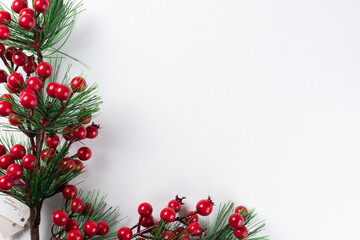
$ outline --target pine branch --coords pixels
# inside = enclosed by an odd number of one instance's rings
[[[119,224],[121,220],[118,220],[119,216],[120,216],[118,207],[109,207],[106,201],[107,195],[103,194],[99,191],[88,192],[85,196],[84,191],[79,191],[77,198],[80,198],[88,207],[81,213],[76,214],[72,213],[69,207],[71,200],[64,200],[62,204],[61,209],[67,212],[71,219],[76,220],[79,224],[79,229],[82,230],[85,223],[89,221],[93,221],[97,223],[104,221],[108,224],[111,230],[118,224]],[[53,226],[53,233],[62,233],[57,236],[60,239],[66,239],[67,233],[63,231],[65,229],[62,227]],[[91,238],[96,240],[111,239],[115,239],[116,233],[101,236],[97,235]],[[54,238],[51,236],[50,240]],[[84,237],[86,235],[83,233]]]
[[[178,198],[177,195],[174,202],[174,199],[169,202],[168,207],[163,209],[160,215],[162,218],[159,223],[154,223],[152,215],[144,222],[141,221],[145,218],[140,216],[138,223],[132,227],[124,227],[119,230],[120,234],[124,232],[131,235],[131,239],[139,239],[140,236],[143,239],[159,240],[160,239],[169,239],[173,240],[177,239],[188,238],[194,240],[235,240],[239,239],[250,240],[268,240],[268,236],[260,236],[265,227],[264,221],[258,221],[254,210],[248,211],[245,207],[241,206],[235,209],[233,203],[229,202],[223,206],[221,206],[212,225],[209,225],[201,219],[201,216],[208,215],[213,210],[206,210],[206,214],[202,209],[201,204],[213,204],[209,196],[209,199],[199,201],[195,211],[185,213],[181,211],[181,207],[183,198]],[[231,216],[235,216],[236,219],[242,219],[235,224],[241,228],[237,228],[235,237],[235,231],[230,225]],[[169,220],[166,215],[162,216],[163,211],[167,212],[170,215],[175,216],[176,211],[180,211],[175,219]],[[139,205],[139,209],[146,208],[152,213],[151,205],[144,203]]]
[[[82,1],[64,0],[52,0],[49,9],[45,14],[45,16],[41,14],[36,16],[36,22],[38,23],[38,27],[33,31],[26,31],[19,27],[18,23],[19,15],[14,13],[7,6],[0,2],[0,10],[6,10],[11,13],[12,21],[8,26],[11,32],[11,38],[4,42],[5,45],[10,46],[14,46],[18,48],[22,46],[24,50],[36,55],[40,54],[38,50],[43,51],[46,57],[50,57],[56,54],[65,54],[60,51],[68,40],[71,34],[79,15],[84,10],[80,10],[83,6]]]

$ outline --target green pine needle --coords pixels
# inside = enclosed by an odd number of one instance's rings
[[[117,231],[115,227],[122,221],[118,219],[120,215],[118,207],[109,207],[105,200],[106,200],[107,195],[103,194],[99,191],[88,192],[86,195],[83,191],[79,191],[78,198],[82,199],[86,206],[88,204],[89,207],[80,214],[76,214],[70,218],[75,220],[79,223],[80,227],[79,229],[82,230],[84,225],[87,221],[93,221],[97,223],[104,221],[108,224],[110,228],[110,232]],[[96,240],[113,239],[117,239],[116,234],[116,232],[103,236],[99,236],[97,235],[91,238],[92,239]],[[72,202],[68,200],[64,200],[62,204],[61,209],[65,211],[70,215],[71,213],[69,206]],[[66,239],[66,232],[60,235],[60,239]],[[59,227],[55,227],[53,232],[57,232],[62,229]],[[93,210],[93,214],[89,214],[92,212]]]

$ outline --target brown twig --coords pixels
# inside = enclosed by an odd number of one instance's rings
[[[30,47],[31,47],[31,44],[30,44],[26,42],[11,38],[8,39],[8,40],[22,44],[27,45]]]

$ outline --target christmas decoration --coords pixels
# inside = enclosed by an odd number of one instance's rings
[[[160,221],[156,222],[154,220],[152,206],[148,203],[143,203],[139,205],[138,212],[140,216],[137,224],[130,228],[126,227],[120,228],[117,234],[119,240],[140,239],[139,236],[143,239],[177,239],[181,240],[196,239],[222,240],[223,239],[251,239],[264,240],[268,237],[255,237],[265,226],[263,222],[257,222],[254,210],[248,211],[245,206],[240,206],[235,209],[233,203],[229,203],[221,208],[213,224],[209,226],[205,223],[199,221],[201,217],[211,215],[214,204],[210,197],[199,201],[196,206],[196,211],[190,211],[186,213],[181,212],[184,198],[180,198],[176,195],[175,199],[170,200],[167,207],[163,208],[160,213]]]
[[[210,197],[206,199],[201,200],[197,203],[196,210],[185,212],[182,208],[185,197],[181,198],[177,196],[173,199],[169,201],[168,205],[164,208],[156,216],[152,204],[145,202],[138,206],[139,221],[133,227],[122,227],[116,232],[111,232],[110,229],[119,222],[115,219],[118,215],[116,209],[110,208],[105,212],[104,198],[98,205],[99,193],[88,193],[86,197],[82,197],[82,192],[78,193],[76,187],[72,185],[67,185],[63,191],[63,196],[65,200],[61,209],[54,212],[52,218],[53,223],[52,230],[52,239],[60,240],[65,239],[89,239],[94,237],[94,239],[117,239],[121,240],[140,239],[166,239],[177,240],[200,239],[212,240],[237,239],[268,240],[266,236],[262,237],[256,236],[263,230],[265,225],[263,221],[256,221],[256,214],[254,210],[249,210],[243,206],[239,206],[235,208],[233,203],[229,203],[221,207],[213,224],[209,226],[202,218],[211,214],[214,204]]]
[[[84,164],[77,159],[78,155],[70,154],[73,144],[80,141],[85,144],[87,139],[93,139],[97,134],[99,127],[95,128],[96,124],[85,126],[91,122],[85,120],[98,113],[101,100],[96,94],[97,85],[88,85],[84,76],[71,76],[69,67],[64,77],[59,76],[61,65],[60,59],[67,55],[58,56],[54,53],[62,54],[61,50],[57,45],[61,46],[66,42],[80,11],[81,4],[76,1],[48,0],[35,0],[31,2],[23,0],[14,0],[10,9],[3,5],[0,11],[0,39],[4,41],[0,42],[0,56],[5,68],[0,70],[0,79],[8,92],[1,96],[0,107],[0,115],[9,119],[7,123],[2,124],[3,130],[16,131],[24,134],[25,138],[12,135],[2,135],[0,150],[0,191],[15,198],[30,207],[30,216],[31,240],[39,239],[39,228],[42,205],[45,200],[64,190],[64,186],[84,171]],[[91,150],[87,148],[81,148],[78,152],[80,160],[89,160],[91,156]],[[72,207],[76,213],[84,207],[79,200],[74,199]],[[64,216],[60,212],[53,218],[57,221],[64,221]],[[74,190],[68,187],[66,192],[69,196],[74,196]],[[87,138],[87,127],[91,127]]]
[[[221,208],[212,225],[205,224],[202,218],[210,215],[213,211],[214,203],[210,197],[199,201],[194,211],[184,212],[182,208],[184,198],[177,197],[168,202],[167,206],[155,215],[153,207],[148,203],[143,203],[138,206],[139,219],[137,224],[132,227],[118,227],[118,208],[108,207],[105,201],[105,196],[97,192],[85,194],[74,185],[68,183],[84,172],[84,163],[92,158],[92,150],[86,146],[74,147],[75,143],[85,144],[89,140],[96,139],[99,133],[100,126],[91,121],[98,112],[101,99],[96,94],[97,86],[88,84],[83,75],[72,76],[68,67],[64,76],[60,76],[61,59],[70,56],[60,51],[69,36],[80,11],[81,3],[74,0],[14,0],[10,8],[1,5],[0,14],[0,57],[5,69],[0,69],[0,80],[7,92],[0,96],[0,115],[6,119],[2,126],[4,131],[19,132],[24,136],[3,134],[0,143],[0,192],[14,198],[30,208],[30,232],[32,240],[40,239],[39,229],[42,206],[45,200],[61,193],[64,199],[61,208],[53,213],[52,218],[51,239],[62,240],[115,239],[125,240],[132,239],[221,239],[250,239],[264,240],[268,238],[256,236],[264,227],[264,222],[257,222],[255,212],[242,206],[235,208],[233,203],[229,203]]]

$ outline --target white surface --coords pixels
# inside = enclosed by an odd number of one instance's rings
[[[89,142],[95,155],[87,165],[89,172],[82,178],[87,180],[81,185],[86,189],[100,189],[109,193],[110,204],[120,204],[123,215],[128,215],[132,224],[137,217],[137,205],[143,201],[152,202],[157,213],[177,193],[187,196],[190,207],[210,193],[217,203],[230,200],[256,208],[260,217],[267,220],[267,232],[275,240],[320,240],[355,239],[358,234],[360,163],[360,47],[359,20],[360,2],[355,0],[336,1],[306,0],[241,1],[185,0],[180,1],[140,0],[114,1],[85,1],[86,8],[65,51],[82,60],[93,68],[88,73],[88,82],[99,81],[104,102],[101,115],[97,120],[103,127],[99,139]],[[45,234],[49,227],[50,215],[57,205],[54,199],[45,205],[42,229]],[[82,68],[78,65],[74,69],[75,76]],[[27,234],[18,239],[29,239]]]

